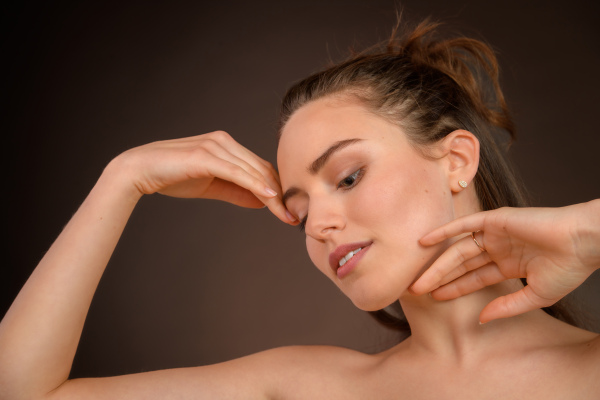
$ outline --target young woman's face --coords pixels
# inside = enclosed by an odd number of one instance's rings
[[[364,310],[375,310],[383,308],[399,298],[440,252],[440,247],[425,248],[417,242],[425,233],[454,218],[452,195],[448,181],[444,159],[431,160],[423,157],[411,146],[401,128],[370,112],[358,103],[331,98],[324,98],[309,103],[295,112],[283,129],[278,151],[278,162],[285,202],[289,211],[305,224],[307,250],[313,263],[347,295],[356,306]]]

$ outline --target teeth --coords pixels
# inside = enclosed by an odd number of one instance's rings
[[[345,263],[362,249],[363,248],[358,248],[357,250],[351,251],[341,258],[339,262],[339,267],[342,267]]]

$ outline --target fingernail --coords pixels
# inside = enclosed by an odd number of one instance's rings
[[[276,192],[272,189],[270,187],[266,187],[263,191],[271,197],[273,197],[277,196],[277,192]]]
[[[486,323],[483,322],[479,321],[479,325],[482,325]]]
[[[296,222],[297,220],[290,212],[286,210],[285,213],[287,217],[290,222]]]

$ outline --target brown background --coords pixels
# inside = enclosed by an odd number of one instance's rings
[[[96,3],[26,2],[4,13],[3,138],[6,254],[0,278],[1,312],[5,311],[34,266],[89,191],[107,162],[120,152],[142,143],[224,129],[264,158],[275,162],[275,123],[280,98],[291,83],[324,66],[329,58],[338,59],[351,44],[361,48],[387,36],[394,22],[394,0],[346,1],[298,1],[148,2]],[[118,374],[162,368],[213,363],[276,346],[295,344],[334,344],[371,352],[389,343],[390,337],[357,309],[312,267],[304,249],[303,233],[280,223],[266,211],[250,211],[215,202],[178,200],[154,195],[143,199],[135,211],[103,279],[91,309],[73,372],[73,376]],[[591,1],[410,1],[401,2],[409,19],[416,20],[428,15],[443,19],[464,33],[487,39],[498,51],[503,71],[503,83],[519,127],[520,138],[511,153],[536,205],[561,206],[600,197],[598,173],[600,62],[600,31],[597,23],[598,7]],[[600,313],[600,276],[596,273],[575,296],[595,319]]]

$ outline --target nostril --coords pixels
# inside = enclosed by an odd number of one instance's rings
[[[321,230],[321,234],[326,234],[330,233],[334,231],[340,230],[340,227],[336,226],[331,226],[324,228]]]

